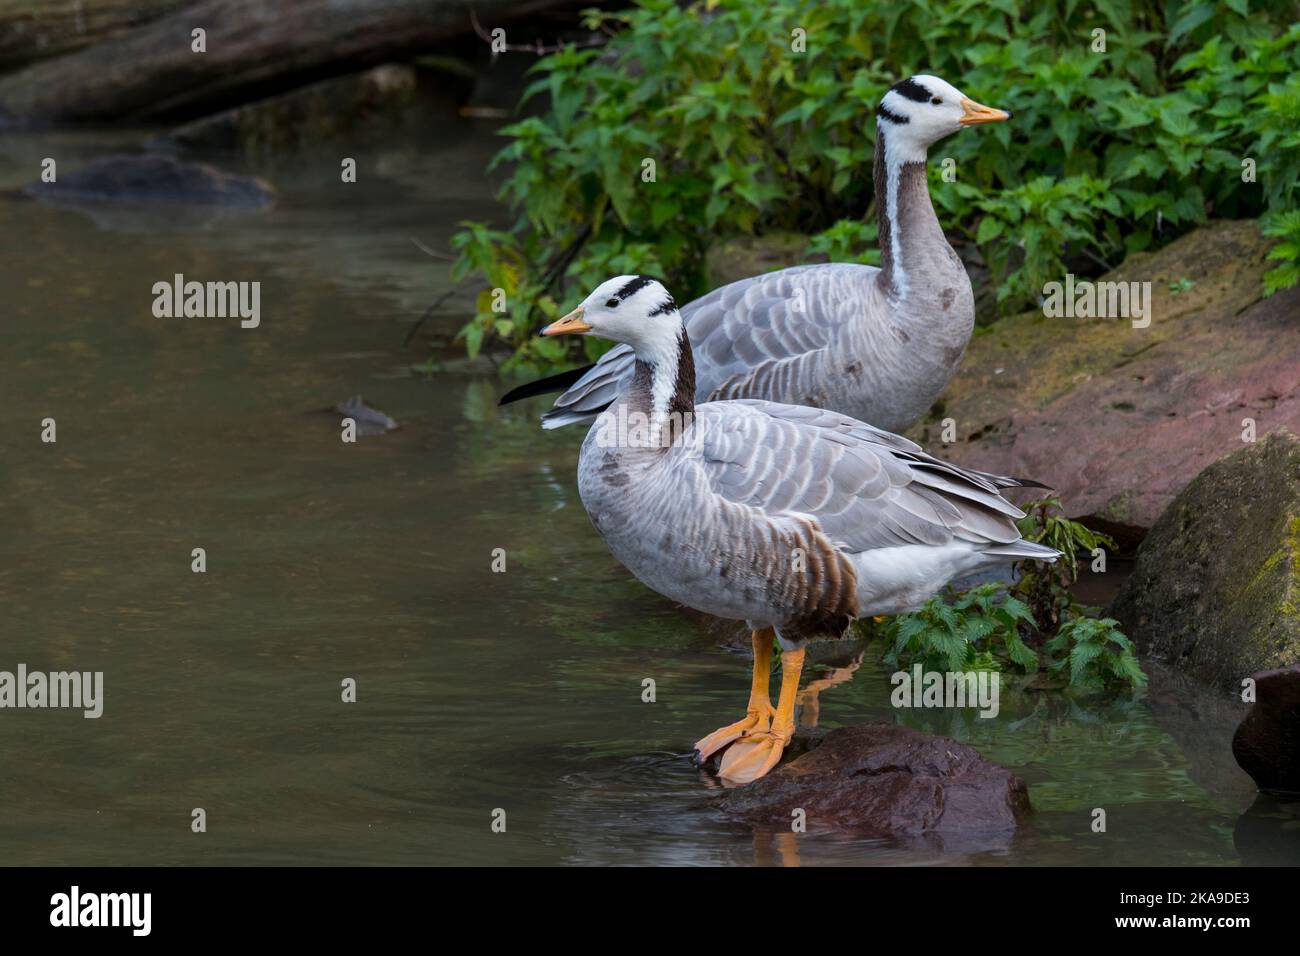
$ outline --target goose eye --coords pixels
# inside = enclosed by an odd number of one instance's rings
[[[930,102],[935,105],[941,105],[943,101],[938,97],[933,97]]]
[[[606,307],[612,309],[617,307],[619,303],[619,300],[615,298],[610,298],[605,304]]]

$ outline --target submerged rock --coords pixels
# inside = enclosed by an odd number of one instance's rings
[[[907,434],[943,458],[996,473],[1030,477],[1051,485],[1061,497],[1069,514],[1117,535],[1123,544],[1135,544],[1191,479],[1212,462],[1242,445],[1243,419],[1252,419],[1258,436],[1283,427],[1300,432],[1300,287],[1261,299],[1270,241],[1260,236],[1253,221],[1218,222],[1190,233],[1156,253],[1133,255],[1105,281],[1151,282],[1150,326],[1135,329],[1129,318],[1050,318],[1038,310],[1004,318],[973,338],[957,374],[927,419]],[[957,441],[942,445],[942,421],[955,420]]]
[[[938,838],[948,849],[1003,845],[1030,809],[1026,785],[1008,770],[990,762],[968,745],[901,726],[877,722],[832,730],[819,739],[792,740],[792,751],[812,747],[754,783],[727,793],[721,807],[729,815],[754,825],[790,828],[793,810],[804,809],[809,830],[827,828],[850,829],[891,838]]]
[[[228,173],[207,164],[182,161],[170,156],[151,154],[122,154],[101,157],[78,169],[60,175],[55,183],[36,182],[26,187],[23,192],[34,198],[57,203],[108,202],[139,203],[160,203],[248,209],[265,207],[274,201],[274,188],[259,178]]]
[[[1252,778],[1261,790],[1273,793],[1300,795],[1300,664],[1254,675],[1256,687],[1256,702],[1233,736],[1232,749],[1236,761]]]
[[[1213,464],[1193,480],[1156,523],[1139,550],[1132,574],[1124,583],[1109,611],[1142,649],[1219,686],[1240,690],[1242,680],[1254,673],[1300,663],[1300,439],[1288,432],[1277,432]]]
[[[396,421],[386,414],[367,405],[362,396],[355,396],[336,405],[332,411],[346,418],[351,418],[356,424],[357,433],[360,437],[382,434],[400,427]]]

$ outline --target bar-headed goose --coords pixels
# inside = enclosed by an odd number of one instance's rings
[[[837,263],[789,268],[727,284],[681,308],[695,352],[695,400],[757,398],[835,410],[889,430],[902,430],[922,418],[946,386],[964,354],[974,323],[973,293],[964,266],[944,236],[930,200],[926,175],[927,147],[964,127],[1006,120],[1011,114],[977,104],[942,79],[920,74],[891,87],[877,109],[874,178],[882,267]],[[621,344],[590,366],[516,388],[501,403],[567,388],[542,419],[547,429],[592,419],[630,385],[637,370],[632,350]]]
[[[695,364],[683,319],[663,284],[645,277],[623,276],[603,282],[576,310],[547,327],[542,334],[589,333],[625,344],[635,357],[631,383],[599,417],[582,445],[577,482],[585,509],[614,554],[642,582],[677,602],[720,617],[749,621],[756,659],[747,716],[697,743],[702,758],[730,745],[721,762],[721,776],[734,782],[753,781],[776,764],[794,729],[794,705],[806,640],[821,636],[839,637],[853,618],[893,613],[914,609],[957,575],[1020,559],[1054,560],[1059,552],[1022,539],[1014,521],[1023,514],[998,492],[1022,482],[967,470],[932,457],[910,441],[836,412],[754,399],[695,403]],[[767,683],[774,636],[783,646],[783,680],[777,707],[769,704]]]

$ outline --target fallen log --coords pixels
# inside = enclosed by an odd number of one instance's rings
[[[190,119],[320,79],[420,54],[453,37],[465,36],[467,45],[485,42],[472,34],[471,7],[486,30],[541,10],[583,5],[575,0],[286,0],[269,5],[262,0],[200,0],[195,3],[83,49],[36,63],[0,79],[0,114],[8,123],[26,125]],[[195,29],[203,30],[204,53],[193,50]],[[507,36],[512,41],[530,38]]]
[[[0,0],[0,72],[10,71],[30,63],[82,48],[181,8],[194,0],[79,0],[75,2],[52,2],[48,0]]]

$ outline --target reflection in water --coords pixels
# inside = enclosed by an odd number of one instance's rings
[[[1294,865],[1300,860],[1300,797],[1284,797],[1260,792],[1251,807],[1237,820],[1233,836],[1234,846],[1245,864],[1269,866]]]
[[[274,211],[210,222],[119,220],[3,199],[4,373],[0,380],[7,415],[0,460],[0,581],[5,665],[105,671],[105,716],[94,722],[63,712],[0,712],[0,750],[10,757],[0,783],[0,858],[10,863],[493,863],[671,864],[1236,863],[1237,817],[1252,799],[1218,734],[1217,703],[1196,688],[1176,687],[1166,703],[1156,680],[1148,700],[1075,700],[1007,685],[1000,715],[892,710],[879,647],[838,649],[802,694],[804,723],[833,727],[871,719],[894,720],[961,739],[1026,778],[1037,814],[1006,849],[966,853],[835,833],[754,833],[717,812],[718,787],[684,752],[702,731],[728,720],[748,681],[715,636],[630,578],[591,530],[573,486],[579,430],[544,434],[536,425],[541,402],[499,410],[494,403],[507,386],[490,371],[464,367],[430,378],[410,371],[428,353],[400,345],[412,321],[449,286],[446,264],[421,254],[411,239],[442,249],[459,219],[500,217],[481,170],[497,143],[477,135],[417,152],[399,150],[360,164],[373,172],[348,188],[309,164],[260,170],[282,190]],[[189,278],[262,281],[262,327],[153,318],[151,285],[180,271]],[[358,393],[404,426],[345,446],[329,407]],[[23,183],[55,144],[11,136],[0,147],[0,185]],[[449,340],[470,306],[468,293],[452,299],[427,328]],[[93,155],[101,144],[58,137],[63,153]],[[41,446],[36,423],[57,418],[58,444]],[[1091,833],[1090,810],[1108,808],[1109,833]],[[191,548],[207,549],[207,574],[190,572]],[[192,808],[207,810],[208,833],[190,833]],[[340,681],[357,680],[357,703],[340,702]],[[507,573],[491,573],[492,549],[506,549]],[[643,679],[656,680],[657,702],[641,701]],[[507,811],[506,833],[490,830],[496,808]]]
[[[800,867],[801,863],[799,853],[799,844],[797,836],[792,832],[771,832],[756,830],[754,834],[754,865],[765,866]]]
[[[797,699],[799,714],[798,726],[805,728],[817,728],[820,717],[820,701],[822,693],[850,680],[861,664],[865,651],[858,651],[846,665],[827,667],[822,675],[806,683],[800,690]]]

